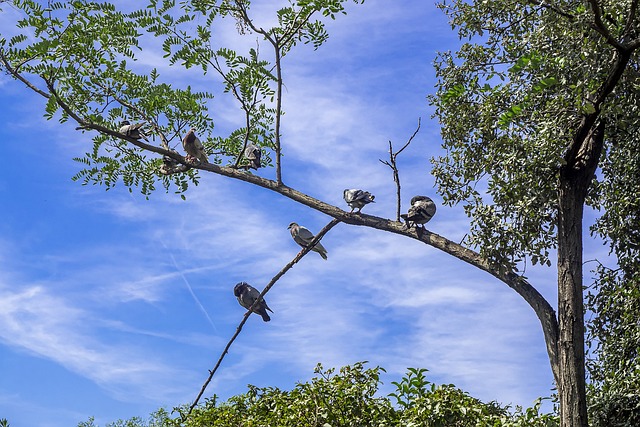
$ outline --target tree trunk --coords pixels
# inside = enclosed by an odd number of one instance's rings
[[[567,154],[565,166],[561,167],[559,179],[558,246],[558,323],[559,327],[558,348],[558,391],[560,402],[560,427],[588,427],[585,379],[584,323],[582,262],[583,245],[582,238],[584,205],[588,189],[592,181],[603,148],[605,124],[602,118],[596,125],[590,125],[594,116],[582,118],[581,130],[587,129],[587,132],[578,132],[575,140]]]
[[[558,309],[559,337],[558,350],[559,376],[557,385],[560,402],[561,427],[587,427],[587,413],[585,379],[584,326],[582,282],[582,226],[584,197],[581,193],[577,179],[560,175],[558,241]]]

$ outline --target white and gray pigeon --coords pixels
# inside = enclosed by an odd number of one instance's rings
[[[256,170],[261,167],[261,151],[255,144],[249,143],[244,151],[244,156],[249,162],[248,168],[251,168]]]
[[[238,282],[234,288],[234,294],[242,307],[249,309],[260,295],[260,292],[246,282]],[[252,312],[260,315],[265,323],[271,320],[266,310],[273,312],[268,306],[265,300],[261,298],[261,301],[253,308]]]
[[[343,197],[345,201],[351,208],[352,213],[354,209],[358,209],[358,214],[364,206],[370,203],[373,203],[375,196],[368,192],[358,189],[345,189],[343,193]]]
[[[194,163],[197,161],[201,163],[207,164],[209,163],[208,158],[206,152],[202,143],[199,139],[195,134],[194,129],[190,129],[183,139],[182,141],[183,147],[186,153],[187,153],[186,158],[187,162]]]
[[[294,222],[289,224],[288,228],[295,242],[301,246],[301,247],[306,248],[315,236],[305,227],[301,226]],[[320,242],[317,242],[311,250],[317,252],[323,259],[327,260],[327,251]]]
[[[142,132],[142,127],[144,123],[131,124],[127,119],[121,122],[119,131],[120,133],[137,140],[142,139],[148,141],[147,136]]]
[[[406,226],[410,228],[411,226],[420,224],[424,229],[424,225],[436,214],[436,205],[428,196],[414,196],[411,200],[411,206],[409,209],[407,214],[402,214],[401,217],[406,221]]]

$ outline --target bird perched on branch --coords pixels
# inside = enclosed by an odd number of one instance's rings
[[[373,203],[375,196],[368,192],[358,189],[345,189],[343,193],[343,197],[345,201],[351,208],[351,213],[357,208],[359,213],[366,204]]]
[[[244,151],[244,157],[249,161],[249,165],[246,167],[257,170],[261,167],[261,150],[255,144],[249,143]]]
[[[301,226],[294,222],[289,224],[288,228],[295,242],[304,248],[308,247],[315,235],[306,228]],[[327,251],[320,242],[317,242],[311,250],[317,252],[323,259],[327,260]]]
[[[159,169],[162,174],[166,175],[170,175],[175,173],[184,172],[190,168],[190,166],[182,164],[173,158],[165,154],[162,158],[162,164]],[[180,154],[174,149],[169,149],[169,151],[178,155]]]
[[[242,307],[249,309],[260,296],[260,292],[246,282],[238,282],[234,288],[234,294]],[[267,305],[265,300],[261,299],[259,303],[253,308],[252,312],[260,315],[265,323],[271,320],[266,310],[273,312]]]
[[[195,134],[194,130],[192,127],[185,136],[182,141],[183,147],[187,154],[185,157],[186,161],[190,163],[194,163],[198,162],[202,163],[207,164],[209,163],[207,154],[202,143],[199,138]]]
[[[142,132],[142,127],[144,123],[131,124],[128,120],[121,121],[119,132],[127,136],[137,140],[142,139],[148,141],[147,136]]]
[[[402,214],[401,217],[405,220],[407,228],[412,226],[422,225],[421,229],[424,230],[424,225],[436,214],[436,205],[428,196],[414,196],[411,200],[411,206],[409,209],[407,214]]]

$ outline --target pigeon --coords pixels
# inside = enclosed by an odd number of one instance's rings
[[[246,282],[238,282],[234,288],[234,294],[242,307],[249,309],[260,295],[260,292]],[[265,300],[261,298],[261,301],[253,308],[252,312],[260,315],[265,323],[271,320],[266,310],[273,312],[267,305]]]
[[[165,175],[168,175],[185,170],[184,169],[189,167],[182,164],[168,155],[164,155],[162,158],[162,164],[160,168],[160,172]],[[177,154],[179,154],[175,149],[169,149],[170,152]]]
[[[205,164],[209,164],[208,158],[203,145],[199,138],[194,134],[194,129],[190,129],[182,141],[183,147],[187,154],[186,157],[187,162],[192,163],[200,162]]]
[[[255,144],[249,143],[244,151],[244,156],[249,162],[248,168],[251,168],[256,170],[261,167],[261,151]]]
[[[301,247],[306,248],[311,241],[316,236],[306,228],[301,226],[294,222],[292,222],[288,227],[293,238],[295,242],[301,246]],[[311,250],[317,252],[325,260],[327,260],[327,251],[320,242],[317,242]]]
[[[343,193],[343,197],[346,203],[352,208],[351,211],[352,213],[357,207],[359,213],[366,204],[373,203],[375,196],[366,191],[358,189],[345,189]]]
[[[142,127],[144,123],[131,124],[128,120],[123,120],[120,125],[121,125],[119,132],[127,136],[137,140],[142,139],[148,141],[147,136],[142,132]]]
[[[411,206],[409,209],[407,214],[402,214],[401,217],[405,220],[407,228],[409,228],[413,225],[422,225],[423,230],[425,224],[436,214],[436,205],[428,196],[414,196],[411,200]]]

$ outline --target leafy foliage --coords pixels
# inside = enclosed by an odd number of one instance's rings
[[[639,295],[628,290],[639,281],[640,173],[638,80],[640,37],[640,18],[635,0],[544,1],[484,1],[446,0],[440,3],[463,42],[457,53],[442,52],[436,62],[437,93],[430,98],[441,124],[445,155],[432,159],[437,186],[447,204],[463,204],[472,226],[466,241],[503,271],[521,270],[526,261],[551,265],[550,251],[558,247],[558,340],[552,344],[564,360],[574,361],[560,368],[574,378],[555,373],[561,404],[563,425],[587,425],[583,377],[583,332],[579,326],[583,319],[582,268],[582,220],[584,205],[604,210],[591,232],[604,240],[619,259],[619,274],[600,268],[590,302],[593,313],[591,343],[595,347],[591,364],[593,417],[604,422],[610,415],[623,421],[637,406],[637,382],[636,357],[627,349],[638,344],[627,328],[638,329],[628,305],[615,309],[622,295],[637,303]],[[616,378],[627,378],[617,385]]]
[[[550,264],[549,251],[557,245],[556,227],[557,179],[566,151],[583,116],[595,112],[594,103],[616,56],[616,50],[593,27],[594,11],[583,2],[566,0],[550,4],[533,1],[504,2],[492,0],[472,3],[456,0],[443,2],[439,5],[450,17],[452,27],[457,28],[461,39],[468,39],[455,54],[448,52],[441,53],[436,63],[438,79],[437,93],[429,98],[441,123],[445,154],[432,160],[439,190],[448,204],[464,203],[466,212],[473,221],[468,241],[497,263],[512,268],[527,257],[533,263]],[[601,182],[593,184],[589,205],[596,207],[618,204],[622,191],[635,201],[638,188],[618,188],[614,183],[623,180],[632,186],[639,181],[629,177],[640,170],[634,160],[630,166],[617,155],[625,147],[637,147],[638,106],[635,70],[639,64],[635,52],[614,92],[598,106],[598,111],[607,123],[608,161],[603,162]],[[634,30],[625,32],[628,2],[608,0],[596,2],[606,14],[612,39],[628,39],[628,33],[638,33],[638,20],[632,21]],[[606,213],[597,228],[613,238],[606,224],[612,224]],[[639,157],[636,149],[632,159]],[[628,168],[622,175],[620,168]]]
[[[594,314],[590,320],[588,341],[591,357],[587,364],[591,380],[589,391],[590,402],[589,406],[591,423],[595,427],[640,425],[640,329],[639,325],[640,313],[640,282],[637,274],[633,276],[627,275],[621,270],[612,270],[599,265],[597,286],[594,286],[587,299],[587,306]]]
[[[147,421],[137,418],[108,425],[107,427],[183,427],[287,426],[314,427],[347,426],[423,426],[427,427],[452,426],[538,427],[557,426],[557,417],[552,414],[540,414],[541,399],[534,406],[525,410],[517,408],[513,413],[494,402],[485,404],[452,385],[436,386],[425,379],[425,369],[409,369],[407,375],[398,382],[392,382],[398,390],[388,396],[395,398],[399,406],[393,406],[389,397],[377,397],[382,367],[366,368],[364,363],[360,362],[343,368],[338,371],[317,366],[315,370],[316,376],[306,383],[298,383],[290,392],[271,387],[260,388],[250,385],[247,393],[235,396],[218,405],[216,397],[197,407],[187,419],[181,416],[173,419],[163,410],[158,411]],[[95,427],[91,419],[89,423],[81,423],[78,427]],[[184,408],[176,408],[179,414],[185,414]]]
[[[161,159],[143,154],[148,147],[133,144],[117,134],[121,121],[143,122],[152,144],[167,150],[175,149],[189,128],[195,128],[214,164],[239,165],[241,154],[249,142],[265,149],[264,164],[271,164],[270,150],[280,153],[277,119],[283,112],[275,89],[283,84],[282,78],[273,74],[274,66],[299,42],[319,47],[329,37],[322,22],[311,18],[317,14],[332,19],[343,13],[345,0],[321,0],[293,2],[276,12],[278,25],[265,30],[255,24],[250,13],[250,2],[245,0],[199,1],[177,3],[173,0],[150,0],[146,7],[129,11],[119,10],[114,4],[84,0],[42,3],[34,0],[15,0],[14,5],[26,16],[16,24],[21,34],[10,37],[0,34],[0,67],[46,98],[45,117],[65,122],[71,118],[82,121],[81,129],[101,132],[93,138],[93,149],[75,159],[85,167],[74,176],[75,181],[102,185],[109,189],[121,182],[130,189],[137,188],[148,197],[158,185],[183,195],[190,184],[198,184],[197,171],[185,167],[176,174],[166,174],[160,170]],[[214,90],[193,90],[190,84],[167,83],[158,70],[147,66],[149,55],[165,57],[167,67],[175,67],[183,79],[189,81],[190,71],[196,66],[205,74],[213,70],[219,79],[212,78],[209,87],[233,96],[240,105],[245,117],[245,126],[230,132],[228,136],[213,134]],[[246,56],[224,47],[214,47],[214,23],[223,18],[235,19],[239,31],[256,33],[273,46],[275,58],[270,61],[259,58],[259,42]],[[113,131],[108,133],[92,125]]]

